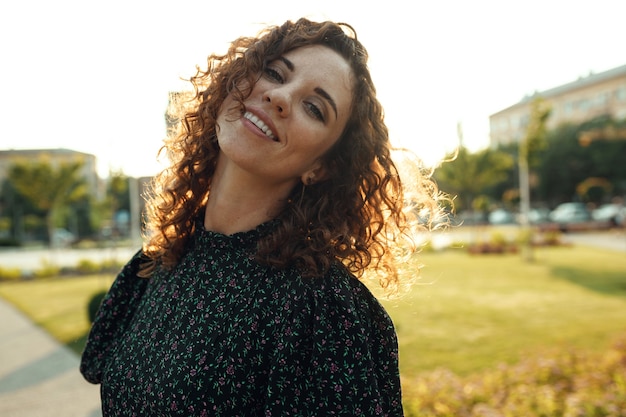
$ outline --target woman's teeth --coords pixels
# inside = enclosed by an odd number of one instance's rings
[[[267,135],[265,136],[267,136],[273,140],[277,140],[274,134],[268,126],[261,120],[256,116],[250,112],[246,111],[244,114],[244,117],[249,120],[257,127]]]

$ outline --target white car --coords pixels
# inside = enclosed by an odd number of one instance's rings
[[[626,214],[626,207],[620,204],[611,203],[603,205],[596,209],[592,211],[591,215],[593,220],[595,221],[608,223],[614,226],[622,226],[625,224]]]
[[[585,204],[577,202],[569,202],[558,205],[555,209],[551,211],[549,217],[551,222],[560,223],[583,223],[591,220],[591,216],[585,205]]]

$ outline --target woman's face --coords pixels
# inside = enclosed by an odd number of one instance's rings
[[[348,120],[352,102],[352,73],[348,62],[336,52],[326,46],[316,45],[296,49],[269,63],[245,102],[243,114],[230,95],[222,105],[218,118],[217,138],[221,149],[220,163],[229,164],[248,173],[270,185],[278,185],[290,190],[300,181],[307,182],[313,177],[313,182],[323,179],[324,173],[320,157],[337,141],[344,129]]]

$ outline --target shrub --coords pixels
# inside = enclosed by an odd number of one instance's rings
[[[21,278],[22,274],[20,269],[18,268],[10,268],[0,267],[0,280],[18,280]]]
[[[101,266],[99,265],[95,262],[89,259],[80,259],[77,264],[76,267],[77,272],[81,273],[82,274],[90,274],[99,272],[101,270]]]
[[[4,238],[0,238],[0,247],[17,247],[21,246],[21,242],[19,240],[12,238],[8,237]]]
[[[497,231],[491,233],[488,241],[478,241],[467,246],[468,252],[473,255],[482,254],[510,254],[518,252],[518,246],[517,242],[511,242],[504,233]]]
[[[103,260],[100,266],[101,268],[101,272],[106,272],[115,273],[119,272],[124,265],[125,265],[125,261],[121,261],[113,259],[108,259],[110,260]]]
[[[89,322],[92,323],[94,320],[102,302],[102,301],[107,293],[108,292],[103,290],[94,294],[90,299],[87,305]]]
[[[47,260],[43,260],[40,269],[35,270],[33,274],[35,278],[48,278],[57,276],[61,273],[61,268],[57,265]]]
[[[545,233],[544,232],[542,242],[544,245],[553,246],[558,246],[562,244],[561,240],[562,234],[560,231],[549,231]]]

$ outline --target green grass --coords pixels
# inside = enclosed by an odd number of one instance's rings
[[[416,285],[409,296],[384,303],[396,324],[400,346],[400,357],[403,376],[411,377],[423,371],[439,368],[447,368],[463,376],[500,364],[516,362],[528,354],[560,348],[568,349],[573,347],[598,351],[606,348],[618,337],[626,333],[626,256],[622,253],[578,247],[560,247],[537,250],[535,262],[527,263],[518,255],[493,255],[471,256],[460,250],[450,250],[439,253],[423,253],[419,258],[425,266],[421,273],[421,285]]]
[[[400,299],[384,302],[397,327],[400,345],[402,377],[413,377],[421,372],[443,367],[463,376],[491,368],[502,362],[513,363],[528,355],[557,348],[576,348],[601,351],[607,348],[613,340],[626,333],[626,256],[622,253],[578,247],[541,248],[535,252],[536,260],[532,263],[525,263],[519,255],[499,255],[469,256],[463,249],[420,254],[419,261],[426,265],[421,272],[420,284],[415,286],[410,294]],[[92,295],[110,285],[113,277],[108,275],[79,278],[52,279],[0,284],[0,295],[14,304],[59,340],[80,353],[88,330],[87,303]]]
[[[28,316],[38,325],[45,329],[55,338],[72,349],[78,354],[82,351],[90,325],[88,317],[87,305],[92,295],[109,287],[114,277],[110,275],[93,275],[79,278],[57,278],[41,279],[33,281],[4,283],[0,285],[0,295],[14,305]]]

